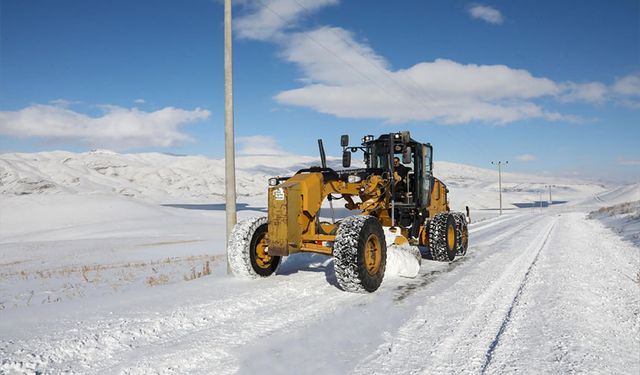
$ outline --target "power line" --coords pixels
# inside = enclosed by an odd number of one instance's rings
[[[407,104],[391,93],[384,87],[366,75],[354,66],[348,61],[344,59],[337,54],[332,51],[314,38],[307,32],[299,32],[325,51],[341,61],[362,77],[370,82],[376,86],[389,96],[395,100],[402,105]],[[266,4],[261,0],[258,0],[266,9],[278,17],[285,22],[289,22],[285,18]],[[301,4],[296,1],[299,6],[303,6]],[[341,38],[343,41],[345,40]]]
[[[334,31],[333,29],[329,28],[330,32],[334,34],[339,39],[352,48],[354,52],[360,56],[365,61],[385,76],[399,88],[406,96],[410,100],[417,104],[429,113],[434,109],[427,106],[421,101],[417,100],[412,93],[408,90],[392,76],[390,72],[371,62],[369,58],[361,53],[358,48],[354,48],[353,44]],[[355,72],[362,77],[373,84],[394,100],[403,106],[407,104],[384,87],[361,71],[348,61],[344,59],[329,48],[314,38],[307,32],[299,32],[328,53],[344,63]],[[439,100],[422,88],[414,79],[407,75],[407,79],[413,83],[413,87],[433,102],[439,102]],[[286,23],[288,20],[261,0],[258,0],[266,9]],[[480,151],[486,152],[487,150],[479,144],[468,140],[467,138],[461,138],[461,141]],[[298,6],[301,9],[309,14],[313,13],[306,7],[297,0],[293,0]],[[409,105],[409,108],[420,111],[420,109]],[[445,126],[446,131],[451,134],[451,130]]]
[[[407,95],[407,98],[414,100],[419,106],[428,111],[432,111],[432,109],[427,106],[422,102],[415,99],[413,94],[405,87],[394,78],[390,72],[371,62],[369,58],[361,53],[352,43],[341,36],[334,29],[330,28],[328,30],[339,39],[343,41],[347,45],[353,48],[354,52],[359,55],[370,65],[384,75],[402,91]],[[414,79],[407,75],[406,78],[413,83],[412,87],[421,93],[421,94],[434,103],[439,101],[436,97],[424,90]],[[309,14],[312,12],[297,0],[293,0],[298,6]]]
[[[364,55],[349,41],[344,38],[333,29],[329,28],[328,30],[335,36],[353,49],[354,52],[375,69],[382,73],[388,79],[396,85],[408,98],[412,100],[428,112],[433,111],[433,108],[428,107],[422,102],[416,99],[410,91],[393,77],[391,72],[373,63],[368,57]],[[410,76],[406,74],[406,79],[412,83],[412,88],[416,90],[433,103],[439,102],[440,100],[426,90]],[[467,138],[463,138],[463,142],[475,148],[476,150],[487,151],[482,145],[474,142],[470,142]],[[293,0],[301,9],[311,15],[313,12],[297,0]],[[316,41],[316,43],[335,56],[341,58],[327,48],[327,47]],[[447,128],[446,130],[451,134],[451,130]],[[358,68],[351,66],[355,71]],[[358,71],[363,77],[365,74]],[[367,76],[366,78],[371,81]]]
[[[359,52],[357,48],[353,48],[354,52],[363,57],[366,62],[376,69],[384,74],[390,80],[394,83],[403,91],[411,97],[411,93],[401,84],[393,78],[389,71],[381,68],[377,65],[372,63],[368,58]],[[414,79],[407,75],[407,79],[413,83],[413,88],[418,90],[426,97],[434,102],[438,102],[437,98],[424,90]],[[353,47],[353,44],[334,31],[333,29],[329,29],[334,35],[340,39],[346,44]],[[298,6],[304,10],[309,14],[312,12],[297,0],[293,0]],[[422,103],[418,102],[420,104],[426,109],[430,109]]]

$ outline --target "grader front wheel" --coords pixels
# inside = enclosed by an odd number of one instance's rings
[[[337,281],[341,288],[346,291],[363,293],[376,291],[383,281],[386,265],[386,243],[381,224],[375,217],[367,216],[353,216],[343,219],[338,229],[333,251],[335,272]]]
[[[228,259],[233,273],[238,276],[253,277],[266,277],[272,275],[276,270],[282,257],[269,255],[266,240],[268,226],[266,217],[247,219],[237,224],[233,230],[228,243]]]

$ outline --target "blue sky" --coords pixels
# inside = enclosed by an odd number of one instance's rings
[[[432,1],[246,0],[234,2],[234,69],[235,121],[238,153],[284,153],[315,155],[316,139],[323,138],[330,154],[339,155],[339,134],[348,133],[351,137],[410,129],[413,138],[434,144],[436,159],[490,168],[490,160],[510,160],[510,170],[621,181],[640,181],[640,1]],[[154,151],[205,155],[215,158],[223,157],[223,6],[221,1],[92,1],[0,0],[0,152],[32,152],[59,149],[79,151],[102,147],[124,152]]]

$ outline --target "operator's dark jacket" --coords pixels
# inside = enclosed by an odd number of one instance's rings
[[[405,166],[401,164],[397,165],[399,166],[394,167],[394,171],[397,172],[401,179],[400,181],[396,182],[395,189],[396,195],[396,199],[400,199],[407,191],[407,176],[411,168]]]

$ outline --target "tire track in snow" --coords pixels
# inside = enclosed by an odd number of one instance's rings
[[[436,371],[453,371],[461,366],[457,352],[472,353],[472,371],[479,371],[486,361],[487,349],[499,334],[495,333],[502,325],[508,312],[504,312],[511,304],[520,289],[531,266],[537,258],[555,225],[556,221],[554,218],[533,240],[527,248],[504,268],[497,279],[493,280],[490,284],[474,301],[473,305],[476,306],[471,313],[458,324],[450,335],[445,338],[438,348],[436,357],[440,363],[444,363],[444,368],[436,366]]]
[[[584,220],[584,213],[571,213],[563,215],[550,239],[549,251],[543,251],[525,287],[517,306],[493,354],[487,373],[511,373],[524,371],[530,373],[640,373],[640,312],[638,284],[628,276],[636,273],[640,265],[638,247],[626,242],[615,233],[595,220]]]
[[[555,218],[537,217],[543,229],[525,227],[523,235],[510,238],[501,248],[482,262],[474,262],[475,267],[466,267],[467,273],[450,277],[456,279],[452,284],[449,277],[442,277],[424,290],[418,292],[415,298],[426,297],[428,302],[416,307],[416,314],[385,343],[356,367],[355,373],[399,373],[398,368],[406,369],[403,373],[414,373],[418,372],[439,373],[480,372],[486,360],[487,349],[495,338],[524,277],[555,225]],[[522,242],[529,242],[529,247],[518,249]],[[441,306],[445,306],[448,310],[443,312]],[[472,284],[464,283],[471,279]]]
[[[475,225],[469,225],[469,234],[481,231],[485,231],[487,229],[497,225],[503,224],[506,222],[510,222],[522,217],[527,216],[526,214],[521,214],[516,216],[508,216],[501,218],[499,217],[495,219],[488,222],[483,222],[485,221],[480,222]]]
[[[537,262],[541,252],[545,248],[551,234],[555,226],[556,221],[554,221],[549,229],[546,233],[546,237],[536,253],[536,255],[526,272],[521,282],[515,297],[514,297],[507,313],[503,320],[499,330],[486,353],[486,360],[481,370],[481,373],[485,373],[492,360],[493,353],[510,321],[514,308],[518,305],[520,298],[529,279],[530,274]]]
[[[400,292],[395,295],[394,300],[397,302],[404,300],[427,285],[438,280],[442,274],[449,274],[454,270],[464,264],[472,262],[477,262],[494,254],[487,249],[484,249],[511,237],[515,234],[535,224],[537,217],[526,217],[523,223],[508,230],[498,235],[485,240],[482,240],[476,243],[470,243],[470,248],[466,255],[446,264],[446,268],[441,268],[424,273],[419,275],[416,281],[411,281],[396,288]],[[503,220],[496,224],[504,224],[506,227],[511,224],[513,219],[519,219],[522,217],[517,217],[510,220]],[[488,225],[490,226],[479,228],[481,232],[495,225]],[[505,221],[510,223],[505,225]],[[485,250],[479,252],[480,249]]]

